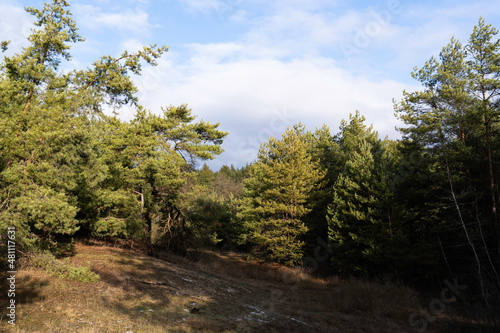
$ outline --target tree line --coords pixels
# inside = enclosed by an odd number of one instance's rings
[[[219,130],[219,125],[197,120],[187,105],[168,106],[152,112],[140,106],[132,76],[140,75],[143,65],[156,66],[156,60],[169,48],[152,45],[134,53],[125,52],[119,57],[103,56],[84,70],[61,71],[61,61],[71,61],[70,45],[83,41],[65,1],[53,0],[40,9],[26,8],[36,19],[28,45],[18,54],[4,59],[0,66],[0,229],[3,238],[8,227],[15,225],[22,249],[54,248],[61,235],[92,237],[110,236],[143,239],[152,253],[157,246],[181,252],[193,247],[201,247],[248,251],[253,255],[292,266],[302,265],[303,258],[313,253],[319,238],[332,246],[326,271],[345,276],[385,276],[410,282],[441,280],[445,277],[461,277],[486,300],[499,297],[500,229],[497,212],[499,167],[500,47],[497,29],[480,19],[465,45],[453,38],[440,54],[413,71],[412,76],[422,84],[422,90],[404,93],[403,99],[394,103],[396,115],[404,124],[401,140],[382,139],[358,111],[341,122],[338,133],[332,134],[328,126],[311,131],[299,123],[261,145],[256,162],[239,169],[226,165],[215,173],[205,165],[197,170],[200,161],[212,159],[222,151],[221,145],[227,133]],[[126,105],[135,107],[135,117],[129,121],[120,120],[117,112]],[[105,109],[115,109],[113,115],[106,115]],[[2,51],[8,49],[8,42],[2,42]]]

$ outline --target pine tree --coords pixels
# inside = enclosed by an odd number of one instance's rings
[[[222,151],[220,144],[227,133],[216,130],[218,125],[202,121],[194,122],[195,117],[187,106],[163,108],[158,116],[142,108],[136,96],[137,89],[129,75],[140,75],[143,63],[156,65],[156,61],[169,47],[152,45],[134,53],[123,52],[119,58],[104,56],[93,63],[87,70],[59,71],[60,61],[71,61],[70,44],[83,41],[72,18],[67,1],[53,0],[40,9],[27,8],[28,12],[34,15],[39,29],[33,30],[29,39],[30,45],[14,56],[5,58],[0,67],[0,129],[4,135],[0,139],[0,231],[14,223],[18,228],[19,239],[27,245],[34,244],[39,238],[48,239],[57,234],[73,234],[80,229],[84,234],[124,236],[138,236],[142,228],[149,243],[153,227],[168,224],[179,190],[184,183],[184,174],[192,169],[198,159],[211,159]],[[137,109],[136,118],[127,124],[117,118],[104,115],[102,111],[105,106],[118,110],[125,105],[131,105]],[[2,50],[7,47],[8,42],[1,42]]]
[[[221,152],[220,144],[222,139],[227,133],[217,130],[218,124],[210,124],[203,121],[194,122],[195,118],[186,104],[179,107],[162,108],[162,115],[156,115],[139,107],[133,120],[128,123],[122,123],[116,117],[108,119],[108,123],[103,129],[106,139],[102,143],[102,157],[109,169],[109,177],[98,203],[98,207],[106,207],[95,221],[93,228],[101,234],[108,234],[118,227],[117,234],[127,235],[131,232],[126,230],[138,231],[140,225],[147,244],[152,245],[166,237],[174,242],[177,249],[182,250],[183,245],[176,242],[176,236],[181,237],[182,219],[177,202],[181,189],[185,184],[189,173],[193,170],[196,159],[211,159]],[[107,202],[120,198],[121,201]]]
[[[383,269],[386,263],[383,258],[387,255],[386,251],[390,248],[385,245],[391,242],[392,232],[390,222],[390,217],[387,213],[387,208],[389,192],[381,165],[383,158],[384,149],[378,135],[364,124],[365,119],[357,111],[355,116],[351,115],[349,123],[342,121],[339,143],[343,158],[343,163],[339,174],[333,186],[333,201],[328,209],[329,239],[339,245],[334,252],[332,258],[335,268],[344,274],[373,273]]]
[[[40,236],[47,238],[54,233],[71,234],[78,230],[76,199],[73,193],[77,185],[76,178],[79,173],[93,175],[98,178],[101,173],[100,166],[96,165],[94,171],[85,166],[86,161],[92,154],[89,137],[84,128],[85,122],[67,110],[68,100],[67,82],[70,75],[58,73],[61,58],[69,61],[69,44],[83,40],[79,34],[70,13],[65,10],[68,4],[64,1],[55,1],[39,10],[30,7],[25,10],[36,17],[35,25],[41,28],[34,30],[29,38],[30,45],[19,54],[12,57],[6,57],[0,68],[0,130],[3,134],[0,144],[0,160],[2,164],[0,178],[0,196],[3,203],[0,212],[0,230],[13,223],[18,229],[18,238],[24,245],[31,244]]]
[[[307,147],[302,137],[303,131],[299,125],[293,128],[288,128],[280,140],[271,137],[267,143],[261,145],[257,163],[251,167],[251,177],[245,182],[247,199],[245,206],[245,214],[248,229],[247,238],[251,243],[256,244],[265,256],[271,260],[290,265],[300,264],[303,254],[304,241],[302,239],[308,229],[303,220],[304,216],[310,211],[310,203],[309,199],[312,191],[316,188],[323,175],[317,163],[312,162],[307,152]]]
[[[215,175],[214,173],[205,162],[204,164],[197,174],[197,184],[208,186],[215,180]]]
[[[498,198],[497,187],[495,180],[497,176],[495,168],[493,145],[498,129],[500,118],[498,111],[498,107],[500,102],[500,39],[493,40],[499,31],[491,25],[485,23],[484,19],[480,18],[471,35],[466,50],[469,56],[468,67],[468,77],[471,81],[471,93],[476,99],[475,104],[476,112],[483,122],[485,147],[485,152],[487,163],[490,206],[492,227],[494,239],[493,243],[496,254],[500,255],[500,226],[498,222],[497,202]]]
[[[326,219],[328,206],[333,200],[333,194],[332,189],[340,170],[340,161],[341,157],[339,144],[333,135],[331,134],[328,126],[324,125],[322,128],[318,128],[313,132],[308,131],[303,135],[308,147],[308,153],[311,157],[311,160],[319,165],[321,170],[324,172],[324,176],[320,183],[319,188],[311,193],[311,201],[313,204],[310,211],[304,219],[309,229],[306,245],[308,253],[313,253],[319,238],[325,242],[328,238],[328,223]]]
[[[425,90],[409,93],[405,92],[403,101],[395,106],[399,116],[408,126],[402,130],[405,147],[414,147],[419,153],[423,167],[428,168],[427,175],[414,174],[401,184],[406,190],[409,184],[418,191],[425,200],[415,198],[406,202],[406,212],[414,211],[421,220],[420,226],[413,225],[425,239],[420,243],[427,248],[428,257],[436,257],[440,253],[448,274],[466,276],[473,272],[484,294],[483,275],[495,277],[496,284],[500,286],[493,253],[497,252],[496,203],[497,197],[495,181],[498,174],[494,167],[498,157],[494,141],[498,128],[499,74],[498,62],[500,42],[492,40],[498,31],[480,19],[471,36],[468,44],[464,46],[454,38],[442,50],[438,59],[432,58],[421,68],[414,71],[413,76],[423,84]],[[402,195],[408,197],[408,192]],[[481,270],[487,270],[486,275]]]

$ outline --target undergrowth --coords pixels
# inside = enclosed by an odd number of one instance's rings
[[[100,278],[98,274],[92,272],[90,261],[87,266],[76,266],[69,262],[69,258],[65,258],[62,262],[56,258],[53,254],[46,252],[44,253],[36,253],[31,256],[31,262],[32,266],[41,268],[53,276],[63,279],[74,280],[82,282],[97,282]]]

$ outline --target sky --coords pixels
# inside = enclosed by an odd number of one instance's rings
[[[338,133],[341,120],[358,110],[382,137],[397,139],[401,137],[396,128],[404,125],[394,116],[393,102],[401,99],[403,91],[420,90],[420,84],[410,76],[414,68],[423,66],[430,57],[437,55],[453,36],[465,44],[480,16],[495,27],[500,28],[500,7],[496,0],[477,1],[447,0],[422,1],[392,0],[357,1],[321,0],[69,0],[70,7],[85,42],[72,45],[72,61],[61,65],[64,70],[88,68],[94,60],[104,55],[118,56],[125,50],[132,52],[150,44],[169,45],[169,50],[159,61],[157,67],[145,67],[142,76],[133,78],[139,89],[138,96],[142,105],[153,112],[159,112],[161,107],[186,103],[198,119],[220,124],[219,129],[229,132],[223,144],[225,152],[207,163],[214,171],[223,165],[243,166],[256,160],[260,144],[271,136],[280,137],[287,127],[302,122],[310,131],[327,124],[332,134]],[[42,7],[43,1],[0,0],[0,40],[12,40],[7,56],[19,51],[25,45],[34,19],[23,10],[24,6]],[[118,111],[123,120],[132,120],[134,109],[127,107]]]

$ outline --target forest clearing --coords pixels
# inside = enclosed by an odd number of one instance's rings
[[[324,123],[313,130],[300,121],[277,128],[275,117],[248,141],[233,139],[223,124],[260,116],[235,112],[214,122],[199,118],[185,102],[147,108],[138,83],[142,74],[164,68],[169,46],[126,42],[112,55],[103,55],[86,65],[72,59],[71,47],[85,42],[66,0],[50,0],[37,7],[25,7],[22,14],[30,18],[30,28],[21,47],[17,40],[1,40],[0,85],[0,262],[1,273],[0,330],[14,332],[498,332],[500,325],[500,63],[500,31],[480,16],[465,42],[453,37],[440,51],[410,73],[420,86],[406,90],[378,115],[393,113],[400,126],[395,126],[399,138],[382,137],[360,110],[328,110],[344,115],[337,123]],[[257,142],[251,163],[240,160],[214,170],[207,164],[222,155],[226,146],[237,146],[239,156],[245,155],[247,141]],[[125,28],[117,16],[96,15],[113,23]],[[388,18],[400,11],[393,3],[384,12]],[[74,7],[80,13],[98,9],[77,3]],[[240,78],[229,84],[237,85],[246,81]],[[308,106],[303,111],[304,120],[310,111]],[[75,46],[76,53],[89,51]],[[361,102],[378,105],[373,99]],[[205,90],[192,89],[202,96]]]
[[[197,261],[166,253],[158,254],[159,258],[147,256],[141,244],[135,244],[135,250],[113,247],[113,243],[95,242],[91,245],[77,244],[69,255],[71,263],[81,267],[91,263],[92,271],[100,274],[99,282],[85,283],[57,278],[48,274],[42,268],[24,268],[18,276],[19,305],[17,315],[21,318],[13,331],[3,317],[0,323],[0,330],[7,332],[145,332],[305,332],[413,332],[408,320],[412,314],[417,313],[423,298],[410,288],[388,282],[372,282],[353,279],[344,281],[334,277],[327,278],[315,277],[298,270],[254,259],[248,260],[241,254],[208,252],[200,253]],[[451,303],[427,328],[425,332],[457,332],[457,327],[471,331],[493,332],[495,328],[492,323],[478,322],[473,318],[459,316]],[[2,308],[7,304],[2,300]]]

